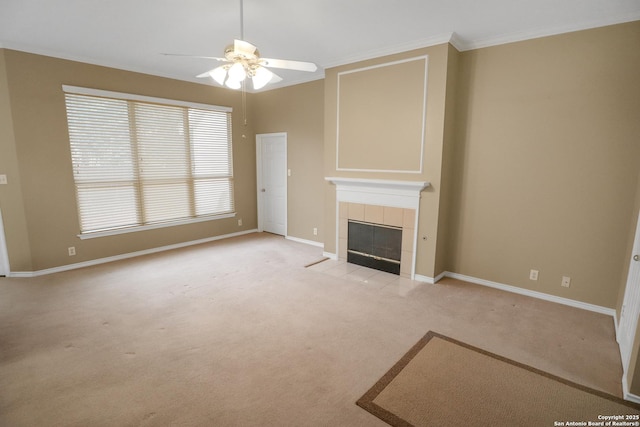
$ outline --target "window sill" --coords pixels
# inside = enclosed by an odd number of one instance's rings
[[[168,227],[216,220],[235,217],[236,212],[226,214],[196,218],[185,220],[168,222],[148,225],[125,228],[78,234],[77,236],[82,240],[97,238],[137,232]]]

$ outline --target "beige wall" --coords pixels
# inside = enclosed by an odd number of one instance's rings
[[[0,185],[0,208],[3,217],[4,229],[7,245],[10,249],[8,255],[11,270],[32,271],[32,264],[27,226],[22,193],[21,179],[19,171],[13,125],[13,119],[6,68],[5,51],[0,48],[0,173],[7,175],[8,185]]]
[[[323,211],[324,201],[322,195],[324,188],[323,149],[324,80],[312,82],[254,94],[251,100],[253,127],[256,134],[282,132],[287,132],[287,160],[291,175],[288,180],[288,206],[287,219],[288,225],[287,236],[323,243],[324,229]],[[318,235],[313,235],[313,228],[318,228]]]
[[[9,185],[0,190],[11,268],[11,272],[39,270],[241,231],[257,228],[254,134],[251,125],[245,127],[242,123],[241,97],[238,92],[42,56],[5,50],[0,75],[0,84],[8,87],[9,112],[5,90],[0,97],[0,119],[3,125],[13,123],[13,136],[10,126],[3,126],[0,150],[8,155]],[[72,173],[62,84],[233,107],[235,194],[237,217],[220,220],[80,241]],[[76,257],[69,257],[66,249],[70,246],[76,246]],[[237,218],[243,218],[243,227],[237,226]],[[246,135],[246,142],[240,137]]]
[[[453,231],[448,269],[454,272],[611,308],[616,307],[624,262],[640,159],[640,78],[640,21],[465,52],[461,55],[457,117],[458,136],[455,166],[458,179],[455,195],[456,224]],[[571,288],[560,287],[561,276],[571,276]],[[539,281],[529,281],[529,269],[539,269]]]

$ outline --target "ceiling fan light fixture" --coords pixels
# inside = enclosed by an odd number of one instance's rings
[[[225,80],[227,76],[227,66],[220,66],[211,71],[210,74],[211,78],[219,84],[224,85]]]
[[[224,57],[194,56],[198,58],[211,59],[226,62],[226,64],[195,76],[199,78],[211,77],[218,85],[227,87],[231,89],[245,89],[243,83],[248,78],[252,80],[253,89],[258,90],[270,83],[278,83],[283,79],[266,67],[311,72],[317,71],[317,67],[314,63],[279,59],[262,58],[256,46],[244,40],[243,21],[243,0],[239,0],[240,4],[240,39],[235,39],[233,43],[225,47]]]
[[[237,90],[238,89],[242,88],[241,81],[235,80],[231,78],[228,78],[225,84],[228,88]]]
[[[258,90],[265,86],[273,78],[273,73],[269,70],[259,65],[254,71],[252,79],[253,86],[255,90]]]
[[[231,80],[237,81],[239,82],[243,81],[246,77],[247,73],[244,66],[241,62],[236,62],[230,67],[228,71],[230,81]]]

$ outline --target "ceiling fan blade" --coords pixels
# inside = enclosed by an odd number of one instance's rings
[[[272,73],[273,75],[269,83],[277,83],[283,80],[281,77],[274,73]]]
[[[239,54],[245,56],[252,56],[256,53],[257,47],[250,43],[239,39],[234,39],[234,52],[237,56]]]
[[[309,62],[305,62],[279,59],[261,58],[260,61],[261,65],[268,67],[295,70],[302,71],[313,72],[317,70],[316,64]]]
[[[201,78],[210,77],[212,72],[216,69],[211,69],[213,70],[210,70],[201,74],[197,75],[196,78]]]
[[[166,53],[162,53],[162,55],[167,56],[187,57],[192,58],[207,59],[211,59],[221,61],[227,61],[227,59],[225,58],[220,57],[204,56],[196,55],[182,54]]]

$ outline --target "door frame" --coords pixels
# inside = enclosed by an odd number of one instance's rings
[[[269,137],[280,136],[284,138],[285,158],[285,170],[281,172],[288,178],[288,149],[287,132],[277,132],[271,133],[256,134],[256,157],[257,197],[257,209],[258,229],[259,233],[264,231],[264,220],[263,216],[264,212],[263,192],[261,191],[263,182],[262,158],[263,138]],[[285,194],[284,201],[285,207],[284,212],[285,238],[288,234],[288,179],[285,179]]]
[[[616,326],[616,340],[619,345],[623,370],[623,376],[622,380],[624,397],[627,398],[629,393],[627,379],[627,373],[632,362],[631,358],[640,312],[640,288],[640,283],[634,283],[634,269],[638,267],[634,258],[640,251],[640,215],[639,213],[637,221],[632,252],[629,261],[629,269],[626,283],[624,299],[623,299],[619,322]]]
[[[4,231],[4,226],[2,216],[2,212],[0,208],[0,276],[4,276],[9,277],[10,275],[10,266],[8,257],[8,253]]]

